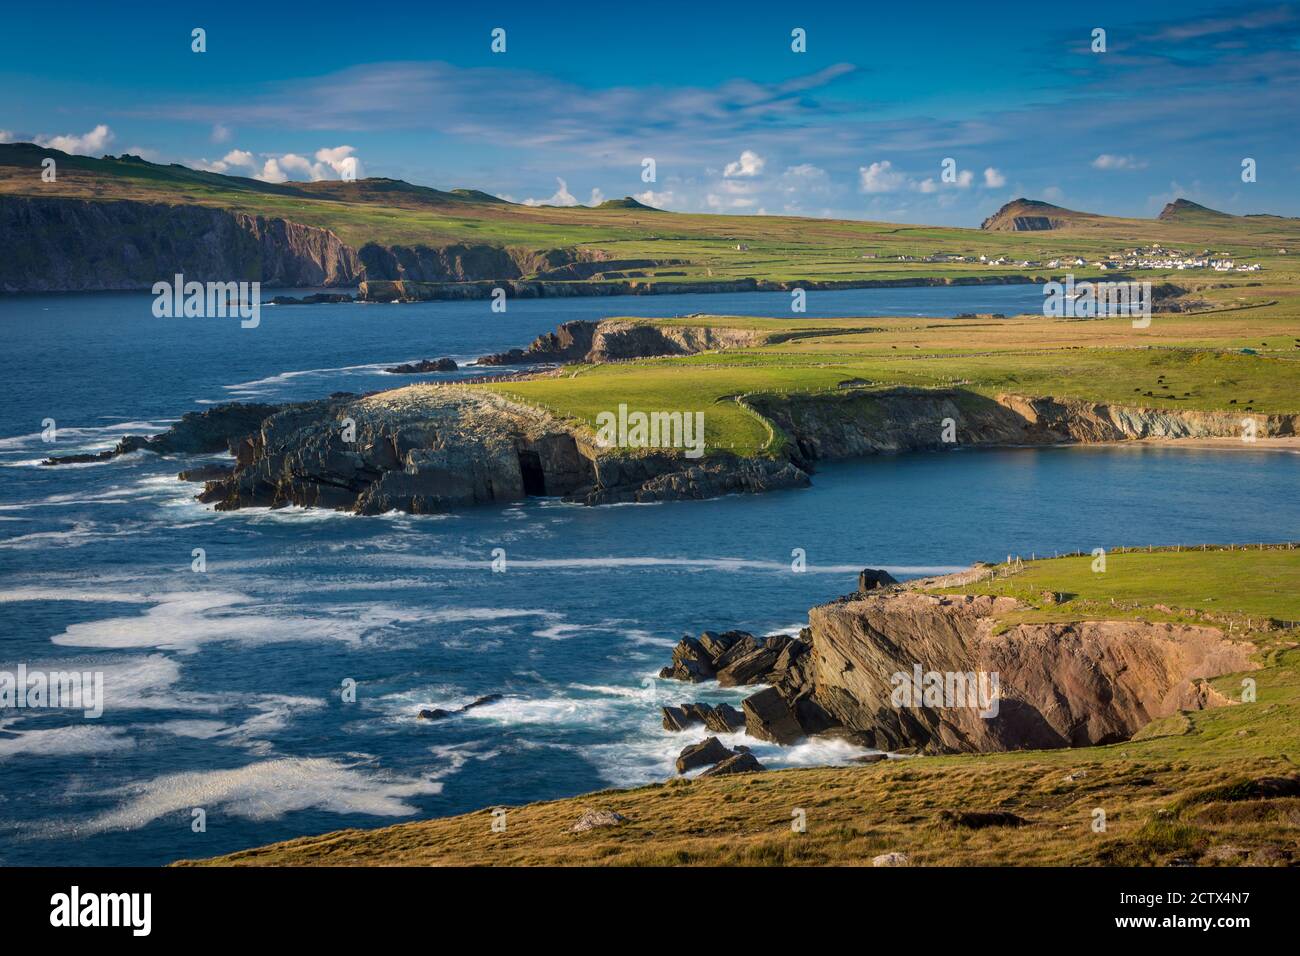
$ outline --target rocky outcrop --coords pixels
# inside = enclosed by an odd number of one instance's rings
[[[805,735],[830,729],[836,724],[813,698],[812,661],[808,654],[811,645],[803,635],[797,638],[781,634],[759,638],[745,631],[706,632],[698,638],[685,637],[674,647],[672,664],[660,671],[660,678],[693,682],[715,680],[722,686],[770,685],[743,700],[743,726],[750,736],[783,744],[793,743]],[[664,708],[664,726],[668,729],[685,726],[691,714],[684,709]],[[724,732],[706,719],[705,723],[718,732]],[[733,731],[736,726],[727,714],[727,723]]]
[[[372,514],[393,510],[421,513],[443,512],[477,504],[518,500],[530,495],[566,495],[591,485],[591,465],[568,430],[545,413],[509,404],[490,393],[412,386],[359,399],[347,398],[291,407],[266,419],[259,430],[239,449],[237,470],[229,479],[209,484],[200,498],[223,510],[252,506],[321,506]]]
[[[1045,202],[1020,198],[1007,203],[994,214],[983,221],[980,228],[986,231],[1043,231],[1065,228],[1092,217],[1087,214],[1074,211]]]
[[[674,326],[618,320],[590,321],[576,320],[561,324],[555,332],[541,335],[525,349],[515,349],[478,358],[478,365],[497,365],[543,363],[599,363],[650,357],[695,354],[699,352],[761,344],[764,333],[749,330],[692,326]]]
[[[268,417],[281,411],[281,406],[256,403],[228,403],[197,412],[189,412],[164,432],[150,437],[129,435],[122,438],[114,448],[95,453],[53,457],[41,463],[48,466],[109,459],[119,455],[143,450],[162,455],[214,453],[224,451],[234,453],[240,441],[257,430]],[[200,480],[197,476],[187,478],[188,472],[181,475],[181,480]]]
[[[1241,435],[1242,413],[1145,408],[1075,400],[1003,394],[992,398],[961,389],[854,388],[816,395],[747,395],[745,403],[784,432],[793,446],[793,459],[799,464],[876,454],[915,451],[940,451],[973,446],[1004,446],[1116,441],[1149,438],[1205,438]],[[1300,415],[1253,415],[1259,437],[1289,436],[1300,430]]]
[[[420,710],[417,715],[417,719],[426,720],[439,720],[465,713],[476,708],[500,701],[504,698],[502,694],[491,694],[482,696],[463,706],[455,709],[433,708]]]
[[[709,737],[697,744],[690,745],[683,749],[676,761],[676,768],[679,773],[685,773],[698,767],[712,765],[733,756],[734,752],[722,744],[717,737]]]
[[[768,769],[762,764],[747,750],[737,748],[739,752],[735,753],[706,770],[699,776],[708,777],[758,772]]]
[[[1178,711],[1220,704],[1201,691],[1204,679],[1253,667],[1250,645],[1226,640],[1219,630],[1207,627],[1122,621],[1020,624],[999,632],[995,618],[1019,607],[1013,598],[969,595],[938,596],[902,589],[849,597],[809,611],[814,698],[830,717],[871,745],[886,751],[912,746],[927,752],[978,751],[1085,746],[1125,740],[1152,720]]]
[[[236,448],[236,469],[229,477],[209,483],[199,497],[222,511],[252,506],[319,506],[370,514],[395,510],[417,513],[447,512],[479,504],[516,501],[531,496],[556,496],[585,504],[714,496],[735,492],[756,492],[807,483],[807,475],[785,461],[721,456],[696,462],[668,453],[625,457],[600,454],[584,433],[537,408],[515,404],[491,392],[445,386],[415,385],[363,397],[345,396],[287,406],[266,417]]]
[[[0,257],[0,290],[10,292],[101,291],[146,289],[179,273],[188,281],[259,281],[269,286],[326,286],[354,284],[361,276],[361,264],[352,250],[330,231],[277,218],[265,218],[208,207],[118,200],[105,202],[80,199],[0,196],[0,247],[18,252]]]
[[[732,749],[727,748],[715,737],[710,737],[699,743],[688,746],[682,751],[675,764],[680,775],[703,766],[710,767],[700,775],[705,777],[764,771],[766,768],[754,757],[749,748],[739,745]]]
[[[358,254],[368,281],[377,282],[389,281],[407,283],[460,283],[487,280],[510,280],[585,263],[603,263],[609,256],[598,250],[584,250],[572,248],[533,249],[482,244],[451,244],[440,246],[415,245],[411,246],[369,243],[361,247]]]
[[[663,716],[663,725],[666,730],[677,732],[685,731],[697,724],[702,724],[715,733],[733,733],[742,730],[745,725],[745,717],[731,705],[724,703],[715,706],[703,703],[689,703],[681,706],[666,706],[661,708]]]
[[[384,369],[389,373],[396,374],[421,374],[426,373],[456,371],[458,367],[457,363],[448,356],[434,360],[426,359],[411,363],[406,363]]]
[[[967,572],[901,586],[872,568],[861,575],[871,586],[809,611],[809,625],[796,639],[781,634],[761,639],[740,630],[682,638],[659,677],[694,682],[716,680],[725,686],[766,685],[743,700],[744,731],[750,736],[788,746],[807,736],[829,733],[881,751],[944,753],[1090,746],[1127,740],[1153,720],[1178,712],[1233,704],[1208,684],[1210,678],[1255,667],[1252,644],[1229,641],[1218,628],[1128,620],[1024,623],[1002,629],[999,620],[1022,607],[1014,598],[977,595],[933,595],[920,588],[964,586],[986,573],[980,565]],[[664,727],[682,730],[693,723],[689,708],[664,708]]]

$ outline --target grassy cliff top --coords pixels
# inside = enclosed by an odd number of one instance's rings
[[[766,424],[734,398],[757,393],[822,393],[839,391],[843,382],[865,382],[877,387],[955,388],[988,397],[1004,394],[1101,402],[1122,406],[1180,411],[1229,411],[1255,415],[1300,414],[1300,295],[1280,282],[1267,284],[1223,283],[1191,294],[1210,310],[1196,313],[1157,313],[1147,329],[1134,329],[1129,318],[1082,321],[1035,316],[957,319],[772,319],[706,316],[661,320],[630,320],[670,326],[699,325],[748,329],[766,333],[761,345],[680,357],[572,367],[556,376],[484,386],[544,407],[562,417],[590,428],[614,395],[634,409],[704,411],[708,449],[750,455],[774,452]]]
[[[492,809],[372,830],[347,830],[280,843],[204,861],[221,865],[859,865],[882,853],[905,852],[913,865],[1050,865],[1287,864],[1300,858],[1293,827],[1300,804],[1300,654],[1292,631],[1260,644],[1263,668],[1249,672],[1258,685],[1256,702],[1175,714],[1147,726],[1128,742],[1095,748],[904,759],[858,767],[801,769],[671,782],[509,808],[505,833],[492,832]],[[1028,592],[1039,587],[1102,598],[1116,593],[1158,615],[1157,605],[1213,598],[1222,606],[1293,618],[1300,586],[1300,550],[1135,552],[1111,555],[1104,579],[1088,578],[1076,558],[1032,562],[1013,579]],[[1024,819],[1024,825],[972,829],[945,822],[943,811],[1005,811]],[[586,809],[613,809],[627,822],[582,833],[568,832]],[[1226,675],[1211,682],[1224,696],[1240,699],[1242,675]],[[791,832],[792,813],[806,812],[807,833]],[[1096,809],[1105,811],[1105,832],[1093,830]]]

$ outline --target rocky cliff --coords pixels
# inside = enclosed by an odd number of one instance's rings
[[[260,281],[268,285],[293,286],[350,285],[359,280],[361,265],[356,255],[330,231],[278,219],[269,219],[195,205],[172,205],[124,200],[103,202],[74,199],[0,196],[0,245],[6,252],[0,259],[0,290],[13,292],[144,290],[179,273],[194,281]]]
[[[795,638],[780,634],[761,638],[736,630],[682,638],[659,677],[692,683],[715,681],[723,687],[758,685],[762,688],[743,700],[743,724],[748,735],[789,746],[808,736],[830,734],[887,752],[980,752],[1090,746],[1127,740],[1152,721],[1179,712],[1233,704],[1210,686],[1207,679],[1256,667],[1252,644],[1230,641],[1218,628],[1127,620],[1085,620],[1004,626],[1000,619],[1025,607],[1014,598],[976,594],[933,594],[933,589],[971,585],[984,573],[979,565],[964,573],[900,585],[881,571],[864,570],[857,592],[809,610],[809,625]],[[742,716],[694,704],[663,708],[665,729],[685,732],[696,722],[718,733],[732,732]]]
[[[674,326],[615,320],[592,321],[577,320],[561,324],[555,332],[543,334],[525,349],[515,349],[478,358],[477,365],[492,365],[547,363],[597,363],[651,357],[694,354],[703,351],[761,344],[764,336],[758,331],[700,326]]]
[[[366,280],[435,283],[517,279],[523,276],[549,272],[578,264],[588,264],[597,269],[607,257],[603,252],[560,248],[540,250],[479,244],[473,245],[457,244],[435,247],[424,245],[407,246],[403,245],[383,246],[369,242],[359,250]]]
[[[1217,628],[1123,621],[1022,624],[997,632],[995,617],[1018,607],[1012,598],[968,595],[938,596],[893,588],[881,594],[857,595],[812,609],[808,617],[816,702],[840,724],[883,750],[912,747],[931,752],[976,751],[1087,746],[1126,740],[1150,721],[1183,710],[1231,703],[1204,684],[1204,679],[1252,668],[1250,644],[1229,642]],[[908,701],[901,707],[894,690],[919,667],[923,673],[958,677],[969,685],[983,675],[997,675],[997,705],[982,712],[976,701]]]
[[[1006,394],[990,397],[962,389],[846,388],[843,392],[813,395],[758,395],[746,397],[747,404],[785,433],[798,461],[832,460],[871,454],[970,447],[1117,441],[1150,438],[1206,438],[1240,436],[1243,417],[1254,419],[1259,437],[1291,436],[1300,432],[1300,416],[1142,408],[1083,401]],[[945,420],[952,421],[951,440],[945,440]]]
[[[915,277],[892,279],[815,280],[768,280],[745,278],[720,280],[668,279],[654,277],[632,278],[630,273],[615,271],[616,261],[604,262],[606,282],[556,281],[534,278],[493,281],[427,281],[367,279],[360,284],[358,293],[361,300],[386,303],[489,298],[497,288],[504,289],[509,299],[526,298],[749,292],[756,291],[790,291],[797,288],[807,291],[870,288],[1025,284],[1047,282],[1048,276],[1017,273],[985,276]]]
[[[265,417],[255,429],[231,445],[237,459],[233,472],[208,482],[199,498],[223,511],[253,506],[316,506],[372,514],[395,510],[417,513],[446,512],[480,504],[515,501],[531,496],[556,496],[588,504],[698,498],[806,485],[809,476],[786,460],[719,457],[694,462],[670,453],[622,456],[598,455],[588,436],[536,408],[514,404],[490,392],[445,386],[418,385],[359,398],[350,396],[288,406]]]

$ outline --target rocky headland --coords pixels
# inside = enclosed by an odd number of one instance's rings
[[[963,573],[900,584],[883,571],[864,570],[857,591],[809,610],[809,625],[798,634],[761,637],[742,631],[708,632],[680,640],[661,679],[760,688],[743,700],[741,712],[728,705],[691,704],[662,707],[664,729],[684,733],[745,734],[786,746],[811,736],[832,735],[890,754],[942,754],[1092,746],[1127,740],[1152,721],[1180,712],[1235,704],[1210,686],[1210,678],[1258,667],[1251,642],[1229,640],[1219,627],[1129,620],[1082,620],[1065,623],[1022,623],[1004,628],[1000,620],[1026,607],[1014,597],[933,592],[961,588],[989,576],[989,566],[977,566]],[[919,670],[974,689],[983,675],[997,675],[992,698],[981,705],[921,697],[900,703],[897,689]],[[682,751],[688,769],[735,756],[711,737]]]
[[[152,437],[126,436],[111,450],[49,459],[46,464],[95,461],[142,449],[166,455],[228,451],[236,458],[230,472],[208,480],[199,498],[223,510],[254,506],[319,506],[370,514],[393,510],[424,514],[545,495],[586,504],[694,499],[808,486],[817,463],[869,455],[959,448],[1109,442],[1144,439],[1212,439],[1240,435],[1242,412],[1155,409],[1015,394],[988,395],[962,388],[881,387],[849,380],[833,391],[814,393],[758,393],[737,398],[770,426],[773,437],[766,452],[744,456],[713,447],[694,460],[675,449],[626,450],[603,447],[590,427],[484,389],[458,384],[421,384],[363,396],[347,394],[281,406],[235,403],[185,415],[172,429]],[[608,362],[752,346],[762,334],[751,330],[605,320],[568,322],[524,348],[480,359],[484,365]],[[1260,440],[1300,434],[1300,416],[1252,414]],[[391,368],[391,372],[415,373],[449,368],[447,359]],[[954,422],[947,442],[941,422]]]

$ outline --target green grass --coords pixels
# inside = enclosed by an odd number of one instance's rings
[[[558,376],[486,386],[546,408],[563,418],[594,429],[596,416],[623,401],[632,409],[704,411],[706,443],[711,453],[768,454],[781,450],[764,423],[734,398],[757,393],[788,394],[836,391],[844,381],[861,380],[880,387],[956,388],[988,398],[1004,394],[1078,400],[1175,411],[1220,411],[1287,416],[1300,412],[1300,352],[1295,347],[1300,328],[1300,298],[1293,295],[1266,307],[1192,315],[1156,316],[1150,329],[1134,330],[1128,320],[1077,322],[1042,318],[958,320],[851,319],[795,320],[713,316],[662,320],[665,325],[700,324],[765,331],[764,344],[681,357],[571,368]],[[1247,342],[1258,354],[1242,354]]]
[[[1201,544],[1143,551],[1113,550],[1106,554],[1103,566],[1092,554],[1000,564],[990,569],[991,577],[973,584],[936,590],[932,593],[972,593],[1014,597],[1022,606],[999,615],[993,631],[999,634],[1019,624],[1119,619],[1218,627],[1236,639],[1253,641],[1263,654],[1294,647],[1300,622],[1300,550],[1287,545],[1244,545],[1228,547]],[[1231,679],[1212,681],[1224,694],[1236,695]]]

